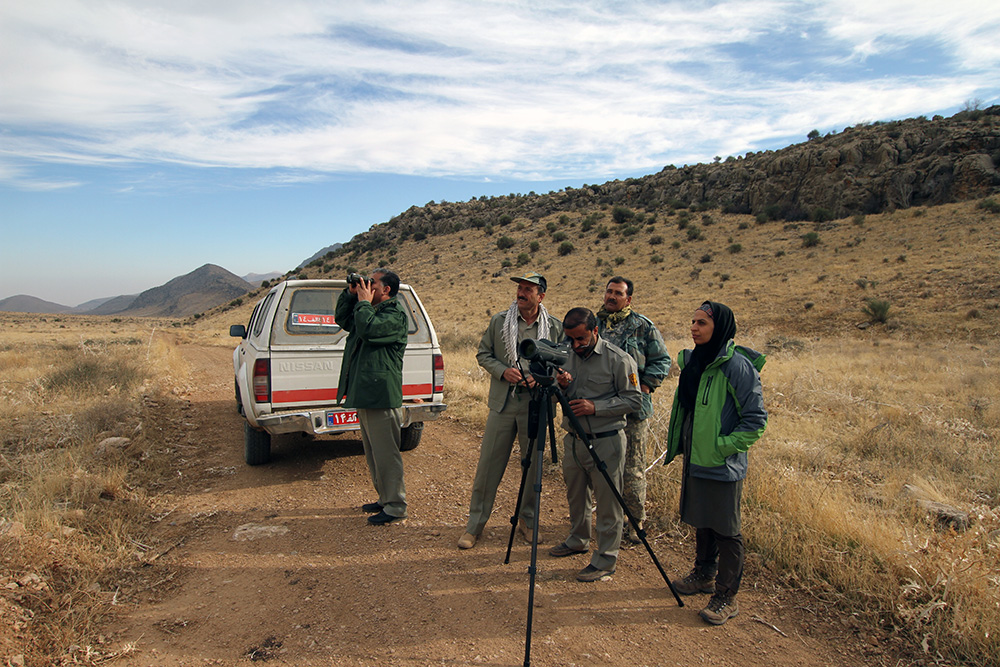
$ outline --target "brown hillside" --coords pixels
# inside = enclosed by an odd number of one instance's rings
[[[486,316],[508,304],[512,294],[510,277],[530,268],[544,273],[550,282],[545,304],[558,316],[577,304],[598,308],[606,278],[619,273],[636,281],[635,306],[669,335],[684,331],[690,309],[706,298],[729,303],[740,317],[743,332],[770,331],[786,335],[881,336],[888,330],[901,337],[974,339],[997,334],[1000,324],[1000,216],[974,201],[816,223],[757,222],[753,216],[708,211],[667,213],[628,236],[622,235],[627,225],[613,223],[611,209],[551,215],[537,221],[515,220],[500,231],[470,229],[401,243],[395,257],[343,256],[328,259],[322,267],[312,266],[301,272],[310,277],[342,277],[348,267],[365,271],[387,263],[398,271],[403,280],[416,286],[440,333],[470,334],[485,326]],[[888,323],[863,330],[870,318],[861,311],[870,297],[891,303]],[[225,322],[245,320],[255,300],[252,294],[241,310],[224,315]],[[600,221],[585,233],[583,221],[595,215]],[[505,236],[514,243],[501,251],[496,241]],[[815,233],[818,244],[807,248],[805,235]],[[573,251],[560,256],[561,244],[572,243]],[[700,239],[688,238],[693,228],[699,229]],[[601,226],[609,229],[607,238],[599,238]]]

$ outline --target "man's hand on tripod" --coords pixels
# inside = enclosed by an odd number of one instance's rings
[[[514,367],[510,367],[505,370],[502,377],[506,381],[512,384],[524,384],[530,388],[534,387],[536,383],[534,377],[531,375],[523,376],[520,370]]]

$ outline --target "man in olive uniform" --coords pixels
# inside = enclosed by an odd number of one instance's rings
[[[610,279],[606,287],[603,307],[597,314],[601,336],[630,355],[636,363],[642,395],[642,406],[638,411],[628,414],[625,428],[626,446],[624,480],[621,492],[631,513],[641,525],[645,518],[647,448],[647,419],[653,414],[652,393],[668,375],[671,365],[671,360],[660,332],[650,320],[632,309],[633,281],[617,275]],[[640,543],[634,527],[626,522],[625,530],[630,542]]]
[[[348,333],[338,387],[337,402],[344,398],[344,406],[357,409],[366,459],[378,500],[361,506],[370,515],[368,522],[376,526],[407,518],[402,458],[400,454],[403,356],[407,341],[407,319],[403,308],[396,297],[400,285],[399,277],[392,271],[380,268],[373,272],[370,280],[363,279],[344,290],[339,297],[335,313],[336,322]]]
[[[589,551],[593,505],[597,504],[597,547],[588,565],[577,574],[577,580],[587,582],[596,581],[615,572],[622,531],[623,510],[607,480],[598,468],[581,437],[585,435],[599,458],[606,466],[606,470],[616,489],[621,489],[624,460],[625,438],[622,431],[626,423],[625,415],[640,409],[642,401],[635,362],[629,355],[600,337],[596,317],[588,308],[574,308],[568,312],[563,321],[564,332],[574,351],[555,378],[568,399],[569,406],[585,433],[577,433],[568,415],[564,415],[563,426],[568,432],[564,439],[563,472],[566,485],[571,524],[570,534],[564,542],[549,550],[552,557],[563,557]]]
[[[519,345],[524,339],[543,339],[556,343],[562,340],[562,323],[550,316],[542,303],[547,287],[546,278],[535,272],[528,272],[511,280],[518,284],[515,299],[507,311],[493,315],[480,343],[476,361],[490,376],[489,411],[471,494],[469,514],[466,530],[457,543],[460,549],[469,549],[475,545],[492,511],[497,491],[509,461],[514,440],[518,439],[522,460],[532,448],[528,432],[529,389],[536,383],[529,373],[524,377],[518,367]],[[525,484],[516,532],[525,542],[530,542],[538,505],[536,494],[530,484]],[[535,479],[539,456],[533,453],[527,479]]]

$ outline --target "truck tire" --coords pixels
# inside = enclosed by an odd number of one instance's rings
[[[400,451],[409,451],[414,449],[419,445],[424,425],[423,422],[415,422],[409,426],[401,429]]]
[[[271,440],[270,434],[265,431],[253,428],[248,422],[244,422],[245,448],[245,460],[247,464],[253,466],[265,464],[270,460]]]

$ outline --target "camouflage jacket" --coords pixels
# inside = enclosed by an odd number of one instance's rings
[[[637,364],[640,384],[647,386],[654,392],[668,375],[671,365],[671,360],[660,332],[648,318],[633,311],[622,321],[610,326],[607,319],[599,319],[599,332],[602,337],[623,350],[633,358]],[[651,394],[643,393],[642,409],[632,414],[632,418],[645,419],[653,414]]]

